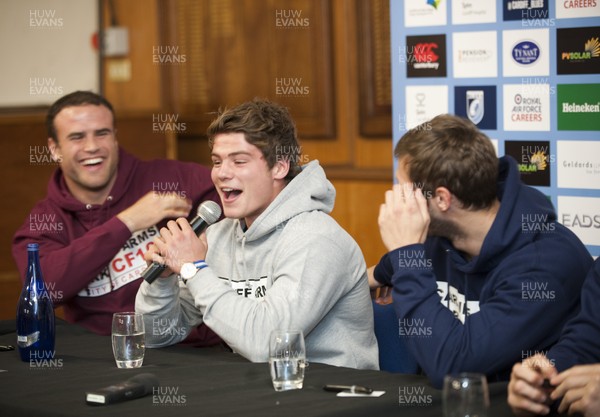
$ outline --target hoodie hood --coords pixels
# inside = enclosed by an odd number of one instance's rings
[[[276,228],[282,228],[285,223],[298,214],[315,210],[329,213],[333,210],[335,198],[335,189],[330,181],[326,179],[325,173],[318,161],[314,160],[303,166],[301,172],[293,179],[287,185],[260,216],[255,220],[246,232],[246,242],[256,240],[270,233]]]
[[[553,230],[556,222],[556,213],[549,199],[539,191],[522,183],[516,161],[511,156],[505,156],[499,159],[498,194],[500,205],[497,215],[483,243],[480,255],[476,257],[470,262],[464,265],[464,272],[487,272],[496,267],[508,254],[513,253],[537,239],[538,234]]]
[[[105,202],[101,205],[92,205],[95,207],[101,207],[108,204],[112,205],[121,199],[129,188],[131,182],[133,178],[132,172],[136,170],[139,161],[121,148],[119,150],[119,159],[116,173],[117,177],[109,196]],[[86,210],[86,204],[79,201],[71,194],[66,183],[62,169],[58,168],[54,173],[48,185],[48,198],[54,203],[64,210],[76,212]]]

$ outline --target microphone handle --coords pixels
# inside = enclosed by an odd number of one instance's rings
[[[157,279],[166,268],[166,265],[160,264],[156,262],[154,262],[144,271],[143,276],[145,277],[145,281],[151,284]]]
[[[142,275],[144,277],[145,281],[151,284],[159,277],[166,268],[166,265],[164,265],[154,262],[145,269]],[[199,236],[209,225],[202,217],[196,216],[192,221],[190,225],[194,232]]]

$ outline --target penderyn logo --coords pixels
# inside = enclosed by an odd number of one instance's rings
[[[557,87],[558,130],[578,130],[595,131],[600,130],[600,84],[572,84],[560,85],[560,83]]]

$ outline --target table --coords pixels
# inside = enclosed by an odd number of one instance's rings
[[[441,392],[430,387],[425,377],[345,368],[315,363],[308,364],[303,390],[276,392],[272,388],[267,363],[252,363],[222,347],[202,348],[181,345],[158,349],[147,349],[142,369],[129,370],[117,369],[112,354],[110,337],[95,335],[80,327],[58,320],[56,331],[56,357],[39,367],[20,360],[17,351],[0,352],[0,415],[13,417],[22,416],[142,416],[146,417],[170,415],[185,416],[385,416],[442,416]],[[85,392],[118,383],[144,372],[154,373],[162,384],[159,393],[136,399],[106,406],[90,406],[85,403]],[[386,391],[380,398],[340,398],[321,389],[326,384],[359,384]],[[506,402],[506,383],[490,384],[491,411],[488,416],[512,416]],[[0,344],[16,346],[15,321],[0,321]]]

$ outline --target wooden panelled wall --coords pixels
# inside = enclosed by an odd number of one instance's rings
[[[265,97],[286,105],[296,121],[304,160],[319,159],[337,190],[336,204],[332,215],[359,243],[368,265],[374,264],[384,252],[377,226],[379,205],[392,180],[389,0],[113,0],[118,24],[129,28],[130,52],[126,57],[104,58],[104,92],[116,109],[118,134],[122,146],[143,158],[169,157],[209,164],[210,160],[204,131],[219,107],[231,106],[256,97]],[[8,197],[0,201],[0,319],[12,319],[20,285],[10,251],[10,239],[35,202],[44,196],[48,178],[55,167],[51,165],[33,166],[29,163],[30,146],[45,146],[46,138],[43,124],[45,109],[26,114],[0,113],[0,140],[9,152],[2,167]],[[176,132],[153,132],[153,119],[157,117],[176,117],[181,129]],[[107,76],[111,65],[124,60],[130,64],[131,80],[116,81]],[[108,7],[104,7],[105,22],[109,22]]]

